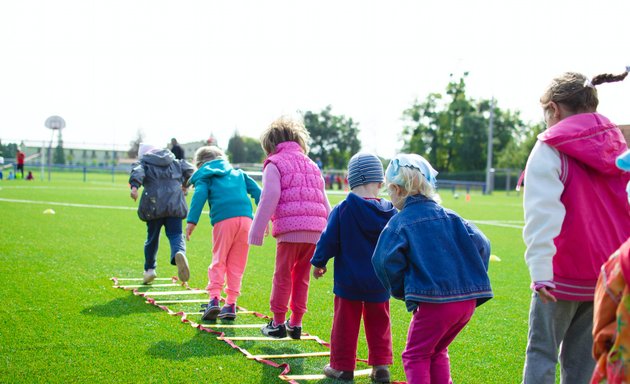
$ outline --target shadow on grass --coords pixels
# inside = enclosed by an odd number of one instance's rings
[[[196,357],[216,356],[225,355],[234,355],[240,353],[225,343],[216,339],[216,335],[205,332],[197,332],[190,340],[180,343],[169,341],[160,341],[149,348],[146,353],[151,356],[156,358],[180,361]]]
[[[88,307],[82,310],[81,314],[86,315],[104,317],[120,317],[138,313],[145,313],[154,312],[158,309],[154,306],[146,304],[143,299],[139,299],[137,296],[129,295],[124,297],[115,299],[105,304],[101,304]]]

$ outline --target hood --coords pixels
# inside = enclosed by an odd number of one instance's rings
[[[538,139],[555,148],[559,151],[571,157],[604,174],[619,174],[623,172],[617,168],[615,162],[616,157],[627,150],[627,144],[619,128],[605,117],[597,113],[582,113],[565,118],[539,135]]]
[[[190,180],[190,184],[194,184],[198,180],[211,177],[218,176],[220,177],[228,174],[234,169],[229,162],[223,159],[216,159],[211,161],[204,163],[193,175]]]
[[[374,199],[365,199],[351,192],[346,199],[348,202],[347,208],[349,212],[355,219],[360,231],[371,238],[377,239],[386,224],[397,211],[389,200],[382,199],[378,200]]]
[[[175,157],[170,150],[166,149],[162,149],[158,150],[145,153],[142,157],[141,162],[143,162],[154,165],[159,166],[167,166],[172,163],[175,159]]]

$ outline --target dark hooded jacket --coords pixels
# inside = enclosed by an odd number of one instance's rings
[[[372,256],[381,232],[391,217],[395,215],[397,211],[389,201],[382,199],[365,199],[353,193],[349,193],[346,199],[340,203],[331,211],[326,228],[322,234],[310,263],[317,267],[324,267],[331,258],[335,257],[334,268],[334,292],[337,296],[350,300],[357,300],[371,302],[383,302],[389,300],[389,293],[378,279],[371,262]]]
[[[148,153],[143,156],[139,162],[133,165],[129,180],[130,185],[137,188],[144,186],[138,209],[138,215],[141,220],[147,221],[168,217],[186,218],[188,209],[182,187],[188,180],[193,173],[194,169],[192,165],[184,160],[176,160],[174,155],[167,148],[157,151]]]

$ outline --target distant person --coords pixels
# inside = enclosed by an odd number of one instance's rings
[[[315,161],[316,164],[320,170],[320,172],[323,168],[323,164],[322,161],[320,157],[317,157]]]
[[[198,169],[188,181],[195,187],[187,219],[186,236],[188,241],[198,222],[204,206],[208,203],[210,210],[210,220],[213,227],[212,236],[212,260],[208,270],[208,284],[206,288],[209,294],[209,302],[202,317],[203,320],[213,320],[217,318],[232,320],[236,318],[236,302],[241,293],[242,280],[247,262],[249,249],[248,236],[253,217],[251,197],[258,204],[260,198],[261,190],[257,183],[244,172],[233,168],[224,152],[216,146],[203,146],[196,151],[194,161]],[[221,293],[226,282],[226,298],[224,307],[219,308]]]
[[[4,179],[3,178],[4,161],[4,157],[2,156],[0,156],[0,180]]]
[[[274,317],[261,331],[266,337],[283,338],[288,335],[294,339],[301,339],[302,319],[307,310],[308,292],[310,276],[310,261],[315,250],[315,246],[327,224],[327,218],[331,208],[326,195],[322,175],[316,164],[307,156],[309,135],[303,123],[283,117],[271,123],[261,136],[261,145],[267,156],[263,166],[263,187],[260,200],[249,235],[249,244],[261,246],[270,220],[273,224],[272,236],[276,238],[276,251],[275,266],[270,299],[270,309]],[[286,320],[289,305],[292,312],[290,318]]]
[[[25,157],[25,153],[19,149],[18,148],[16,155],[17,167],[16,171],[16,175],[17,177],[17,172],[20,172],[22,180],[24,177],[24,171]]]
[[[174,155],[176,160],[182,160],[185,158],[185,154],[183,148],[180,146],[175,138],[171,138],[171,151]]]
[[[26,179],[27,180],[32,180],[34,179],[34,175],[33,177],[32,171],[28,171],[28,173]]]
[[[594,297],[593,354],[596,360],[596,368],[590,381],[594,384],[619,384],[628,383],[630,379],[630,308],[628,304],[630,300],[630,237],[611,256],[604,264],[598,279]],[[630,150],[626,150],[616,161],[617,166],[626,172],[630,172]],[[630,203],[630,182],[626,188],[627,196]]]
[[[621,130],[607,118],[597,112],[598,100],[596,86],[603,83],[621,81],[627,76],[627,72],[617,76],[603,74],[590,79],[580,73],[568,72],[552,80],[540,99],[547,128],[540,135],[528,158],[525,172],[524,207],[525,224],[522,236],[526,245],[525,258],[531,278],[532,296],[529,315],[529,329],[523,377],[524,384],[555,383],[556,367],[559,359],[562,383],[589,383],[595,364],[592,354],[593,296],[600,269],[609,256],[630,236],[630,207],[624,192],[630,177],[615,166],[615,159],[628,148]]]
[[[160,149],[147,144],[141,144],[139,150],[139,162],[134,164],[130,175],[129,182],[131,189],[131,197],[135,202],[138,197],[138,188],[143,185],[144,189],[138,209],[138,217],[147,224],[147,238],[144,248],[145,259],[143,284],[150,284],[156,277],[156,257],[158,249],[161,228],[165,226],[165,232],[170,244],[171,253],[170,258],[171,264],[177,266],[179,279],[183,282],[188,282],[190,273],[186,252],[186,248],[182,232],[182,219],[186,218],[188,210],[183,191],[184,186],[192,174],[194,169],[191,164],[183,160],[176,160],[173,154],[167,149]]]
[[[436,172],[423,157],[413,154],[398,154],[389,163],[385,175],[388,190],[393,204],[401,211],[393,217],[382,231],[372,258],[375,271],[380,280],[394,298],[404,300],[408,311],[414,313],[408,331],[406,347],[402,354],[403,366],[408,383],[452,383],[448,350],[450,344],[471,319],[476,307],[493,297],[490,281],[487,273],[490,254],[490,244],[487,238],[477,227],[463,219],[456,213],[440,206],[436,188]]]
[[[383,166],[377,156],[367,153],[358,153],[351,158],[348,164],[348,175],[351,191],[346,198],[331,211],[327,226],[318,243],[311,263],[313,267],[313,275],[316,279],[322,277],[327,271],[326,264],[334,257],[334,313],[330,345],[331,345],[330,362],[324,368],[324,373],[327,377],[345,380],[353,380],[356,366],[357,346],[362,316],[368,348],[368,364],[373,367],[371,376],[373,381],[390,383],[389,365],[393,362],[389,301],[389,293],[378,279],[371,262],[372,255],[381,232],[389,220],[397,212],[392,203],[378,196],[384,181]]]

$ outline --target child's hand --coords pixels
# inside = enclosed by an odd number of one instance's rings
[[[269,223],[268,223],[265,229],[264,236],[267,237],[269,236],[270,232],[270,228]]]
[[[138,192],[137,187],[133,186],[135,187],[131,187],[130,197],[135,201],[137,201],[138,196]]]
[[[324,267],[313,267],[313,277],[317,279],[318,279],[324,275],[327,271],[327,269],[324,265]]]
[[[188,192],[188,188],[184,185],[183,184],[181,188],[184,195],[185,196],[187,196]]]
[[[551,302],[557,302],[557,300],[555,297],[547,288],[544,287],[537,291],[537,292],[542,302],[546,304],[546,303]]]
[[[196,227],[196,224],[192,223],[187,223],[185,231],[186,233],[186,240],[189,241],[192,233]]]

